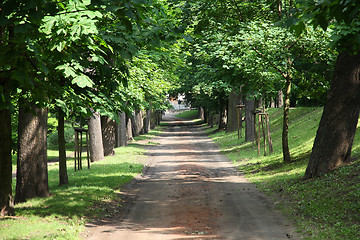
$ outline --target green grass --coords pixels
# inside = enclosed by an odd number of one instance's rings
[[[187,110],[185,111],[184,111],[174,116],[181,118],[188,119],[194,119],[198,117],[198,110]]]
[[[49,166],[48,174],[49,178],[49,185],[51,196],[47,198],[36,198],[20,204],[16,204],[16,217],[0,218],[0,239],[79,239],[79,234],[83,229],[84,225],[88,218],[92,218],[98,216],[104,209],[100,206],[105,206],[110,200],[114,199],[122,186],[129,181],[142,170],[143,166],[142,160],[145,159],[143,146],[135,142],[125,147],[115,149],[116,156],[105,157],[105,160],[93,163],[88,170],[85,158],[83,160],[83,170],[75,172],[73,159],[68,159],[67,164],[68,166],[69,186],[58,186],[58,163]]]
[[[261,155],[257,157],[257,148],[251,143],[247,143],[242,139],[237,139],[237,132],[228,133],[215,131],[216,128],[208,128],[207,130],[214,141],[220,146],[222,150],[246,176],[251,181],[256,183],[258,187],[273,197],[276,203],[288,217],[295,221],[299,231],[305,235],[305,239],[360,239],[360,161],[356,160],[320,178],[305,181],[303,177],[306,169],[316,132],[322,112],[322,108],[297,108],[290,111],[289,143],[292,160],[291,164],[283,164],[282,159],[281,137],[282,131],[282,119],[283,113],[281,109],[269,109],[271,130],[274,147],[274,154],[267,156],[263,156],[263,145]],[[357,160],[360,155],[360,133],[356,133],[352,155]]]

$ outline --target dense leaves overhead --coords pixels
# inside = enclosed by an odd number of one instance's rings
[[[131,72],[136,75],[137,71],[130,69],[134,66],[133,59],[138,59],[139,50],[146,49],[154,51],[148,55],[155,55],[161,47],[163,41],[174,41],[182,31],[182,26],[175,16],[180,12],[164,1],[133,0],[127,1],[77,0],[55,1],[4,1],[0,4],[1,42],[1,48],[5,50],[0,53],[1,103],[2,108],[12,108],[18,94],[26,96],[41,105],[46,105],[54,103],[68,113],[90,115],[90,109],[97,109],[108,115],[112,115],[119,110],[127,110],[127,105],[132,105],[131,99],[125,99],[119,104],[116,97],[134,76],[130,76]],[[156,102],[158,97],[157,91],[146,89],[148,95],[154,94]],[[171,74],[163,73],[163,81],[170,81]],[[155,75],[147,77],[145,85],[150,83]],[[146,71],[147,63],[138,66],[142,71]],[[166,85],[156,85],[157,89],[167,89]],[[155,61],[153,65],[162,64]],[[153,98],[148,96],[148,100]],[[162,54],[166,51],[161,50]]]

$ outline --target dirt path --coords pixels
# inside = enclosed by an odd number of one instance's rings
[[[198,126],[187,125],[186,122],[173,118],[171,114],[164,118],[172,125],[162,135],[152,140],[160,144],[150,148],[149,166],[146,172],[135,181],[123,194],[126,202],[121,210],[116,210],[114,216],[87,225],[84,239],[127,239],[131,240],[192,239],[237,239],[241,240],[290,239],[297,239],[291,227],[283,217],[273,208],[273,204],[239,173]]]

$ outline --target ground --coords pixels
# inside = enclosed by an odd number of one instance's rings
[[[109,205],[109,215],[86,225],[86,231],[83,235],[84,239],[123,239],[140,240],[147,239],[151,240],[190,239],[279,239],[299,239],[289,221],[282,216],[280,212],[275,209],[273,203],[252,184],[247,181],[240,172],[234,168],[231,162],[219,151],[217,147],[206,135],[200,126],[175,117],[168,113],[163,120],[168,123],[168,128],[159,136],[150,141],[157,143],[149,146],[147,168],[135,180],[123,189],[118,201]]]

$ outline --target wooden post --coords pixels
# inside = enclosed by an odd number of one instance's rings
[[[261,130],[261,116],[259,113],[258,118],[258,127],[257,138],[257,142],[258,156],[260,156],[260,140],[261,132],[260,134]]]
[[[240,129],[240,111],[239,107],[236,108],[237,116],[237,127],[238,135],[238,139],[240,139],[240,134],[241,136]]]
[[[79,165],[79,167],[82,171],[82,148],[83,144],[82,135],[82,131],[80,131],[80,147],[79,154],[80,152],[79,157],[79,163],[78,161]]]
[[[78,133],[79,132],[75,131],[75,138],[74,145],[75,143],[74,152],[74,166],[76,172],[77,169],[77,159],[78,149],[77,151],[78,143]]]
[[[266,146],[267,145],[266,140],[266,133],[264,125],[264,119],[266,114],[264,113],[260,113],[259,116],[261,116],[261,123],[263,135],[264,147],[264,156],[266,156],[267,155]]]
[[[83,169],[82,168],[82,148],[85,147],[86,147],[87,159],[88,164],[88,168],[90,168],[90,157],[88,143],[88,130],[83,128],[74,128],[75,134],[75,151],[74,155],[75,167],[75,171]],[[86,135],[86,145],[84,146],[82,138],[82,135],[84,131]],[[80,135],[80,141],[79,138],[79,133]]]
[[[269,154],[272,154],[273,152],[273,147],[272,142],[270,128],[269,119],[269,115],[270,114],[266,113],[266,122],[267,134],[269,145]]]
[[[87,130],[86,132],[86,142],[87,156],[88,170],[90,167],[90,161],[89,152],[88,141],[89,135],[87,134],[89,134]]]

